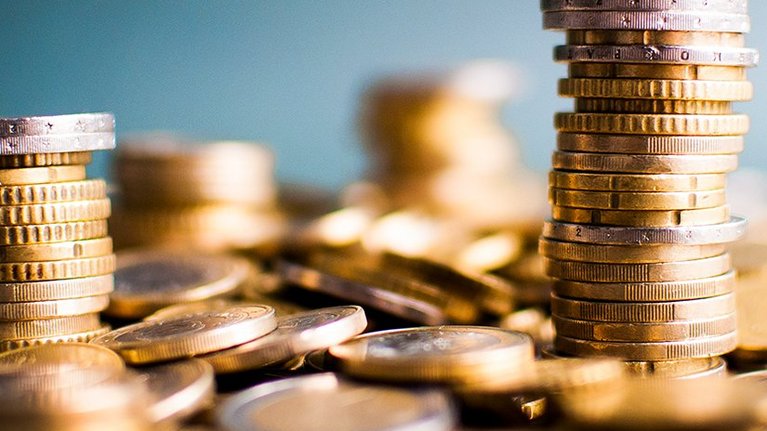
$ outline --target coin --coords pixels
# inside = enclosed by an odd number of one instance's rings
[[[620,342],[649,342],[682,341],[695,338],[726,335],[736,330],[736,324],[735,313],[711,319],[654,323],[602,323],[564,318],[555,315],[552,319],[558,335],[584,340]]]
[[[610,227],[548,221],[544,221],[543,237],[556,240],[583,243],[624,245],[669,244],[702,245],[733,242],[741,238],[745,234],[746,219],[738,217],[732,217],[729,222],[716,225],[670,227],[662,228]]]
[[[14,226],[0,226],[0,246],[13,245],[42,244],[42,243],[75,241],[105,237],[108,233],[106,220],[95,220],[93,221],[86,221],[46,224]]]
[[[59,280],[15,283],[0,283],[0,302],[24,302],[47,301],[95,296],[105,296],[113,290],[113,276],[110,274],[101,276]]]
[[[731,261],[728,252],[717,256],[693,260],[652,263],[598,263],[578,261],[564,261],[545,258],[544,265],[547,275],[559,279],[592,282],[657,282],[690,280],[718,276],[731,270]]]
[[[579,172],[570,172],[553,170],[549,174],[549,187],[554,188],[576,190],[607,191],[624,192],[628,191],[649,192],[666,192],[699,191],[723,189],[726,182],[725,175],[719,174],[684,175],[662,174],[655,175],[643,174],[603,174]]]
[[[742,14],[718,13],[713,14],[696,10],[690,11],[667,11],[657,12],[635,11],[571,11],[552,11],[543,13],[543,23],[544,29],[564,30],[594,30],[598,29],[611,30],[642,30],[665,31],[699,31],[744,33],[749,31],[750,23],[748,15]]]
[[[4,169],[9,168],[22,168],[51,166],[74,165],[88,165],[92,160],[92,152],[60,152],[58,153],[43,153],[29,154],[7,155],[0,157],[0,168]]]
[[[64,334],[80,333],[100,327],[100,323],[98,314],[93,313],[74,316],[54,318],[39,320],[13,321],[0,323],[0,339],[5,340],[11,340],[53,337]]]
[[[691,338],[683,341],[667,342],[643,342],[639,343],[595,341],[591,340],[581,340],[559,336],[555,337],[555,347],[560,351],[578,356],[609,356],[638,361],[656,361],[673,360],[721,355],[735,349],[737,342],[736,332],[727,335],[714,337]]]
[[[104,256],[53,261],[0,263],[0,281],[7,282],[46,281],[97,276],[109,274],[114,271],[115,263],[115,256],[110,254]]]
[[[86,258],[91,258],[112,254],[112,240],[108,237],[97,238],[85,240],[44,244],[28,245],[8,246],[0,247],[0,261],[5,263],[14,262],[32,262],[51,261]]]
[[[319,309],[280,317],[275,331],[251,342],[232,348],[200,356],[201,359],[211,364],[217,373],[230,373],[259,368],[278,363],[314,350],[324,349],[343,342],[363,332],[367,324],[363,308],[356,306],[339,306]]]
[[[727,154],[723,155],[647,155],[573,152],[555,151],[552,158],[552,165],[554,169],[575,171],[614,173],[674,174],[719,174],[733,171],[737,168],[738,160],[736,155]]]
[[[339,369],[344,373],[357,377],[384,381],[457,384],[467,384],[488,380],[496,376],[514,372],[532,361],[534,353],[532,340],[526,334],[494,328],[493,327],[457,326],[420,327],[376,332],[357,337],[339,345],[330,347],[329,352],[338,362]]]
[[[571,223],[585,223],[609,226],[640,227],[662,227],[707,225],[725,223],[731,218],[730,208],[727,204],[719,207],[688,210],[662,210],[658,211],[648,210],[633,211],[629,210],[609,210],[576,208],[552,206],[552,216],[554,220]]]
[[[86,173],[85,166],[81,165],[74,165],[70,166],[57,166],[0,170],[0,183],[4,186],[12,186],[77,181],[81,181],[86,179]]]
[[[567,35],[567,44],[572,45],[673,45],[696,46],[739,47],[743,47],[745,43],[745,35],[738,33],[714,32],[691,32],[631,30],[626,31],[604,30],[568,30]]]
[[[747,0],[644,0],[640,2],[628,3],[623,0],[541,0],[541,11],[583,10],[592,11],[677,11],[714,12],[721,13],[747,13]]]
[[[0,137],[4,138],[12,136],[35,135],[64,135],[107,132],[114,132],[114,116],[110,113],[80,113],[50,116],[40,116],[7,118],[0,118]],[[5,149],[3,155],[12,153]],[[78,151],[93,151],[85,149],[78,149]],[[23,155],[33,151],[23,151]]]
[[[435,388],[410,389],[367,384],[341,380],[332,374],[326,373],[282,380],[263,384],[242,392],[226,400],[216,411],[216,423],[222,428],[233,431],[248,430],[330,430],[337,431],[413,429],[444,431],[452,430],[456,424],[456,414],[446,394]]]
[[[145,364],[189,357],[231,347],[251,341],[272,331],[277,327],[273,309],[267,306],[251,305],[252,306],[235,307],[222,311],[201,312],[168,318],[167,320],[143,322],[126,326],[94,339],[92,343],[104,346],[116,351],[128,364]]]
[[[69,182],[11,186],[0,186],[0,205],[17,205],[40,204],[48,204],[56,202],[63,202],[102,199],[106,198],[106,183],[102,180],[92,180],[75,181]]]
[[[570,63],[568,67],[569,77],[574,78],[621,78],[644,79],[681,80],[714,81],[739,81],[747,79],[746,69],[742,67],[732,66],[680,65],[670,65],[610,63]]]
[[[550,188],[549,193],[549,200],[552,205],[568,207],[601,209],[610,210],[679,210],[711,208],[726,205],[725,189],[687,192],[617,192],[573,190]]]
[[[553,316],[581,320],[623,323],[658,323],[709,319],[731,314],[735,312],[734,297],[733,293],[729,293],[720,296],[682,301],[657,302],[645,303],[596,302],[561,298],[555,295],[552,296],[552,312]]]
[[[552,283],[553,290],[559,297],[578,298],[596,301],[633,302],[662,302],[715,297],[732,292],[735,287],[735,271],[730,271],[724,274],[713,277],[682,281],[626,283],[596,283],[556,280]]]
[[[188,418],[202,409],[212,404],[215,393],[215,383],[213,369],[203,361],[195,359],[187,359],[187,360],[141,368],[138,372],[138,377],[144,381],[152,400],[148,408],[148,416],[154,424],[168,424],[175,421],[180,421]]]
[[[47,204],[19,205],[0,206],[0,225],[17,225],[44,224],[107,219],[111,212],[110,199],[98,199],[96,200],[63,202]]]
[[[687,64],[725,66],[752,67],[758,63],[759,59],[758,51],[750,48],[743,48],[712,46],[636,45],[605,45],[564,45],[556,46],[554,50],[554,60],[562,62],[591,62],[665,64]]]
[[[685,100],[632,99],[606,98],[577,98],[574,105],[576,112],[611,113],[672,114],[706,114],[710,115],[725,114],[732,114],[731,102],[715,101]]]
[[[103,347],[84,343],[69,343],[67,344],[46,344],[28,347],[7,352],[0,353],[0,368],[4,369],[21,368],[27,367],[66,366],[79,369],[96,368],[108,370],[114,370],[114,374],[120,374],[125,368],[123,360],[112,351]]]
[[[557,137],[557,148],[561,151],[572,152],[665,155],[687,155],[732,154],[741,152],[743,148],[743,136],[704,136],[696,137],[692,136],[618,135],[559,133]]]
[[[700,100],[729,102],[750,100],[753,94],[753,85],[746,81],[707,81],[685,80],[647,79],[612,79],[590,78],[571,78],[558,80],[558,91],[560,96],[569,97],[604,98],[680,100]],[[688,133],[677,133],[684,136]],[[706,132],[700,135],[708,135]]]
[[[99,296],[90,296],[78,298],[30,302],[0,303],[0,321],[15,321],[30,320],[79,315],[100,312],[108,306],[109,298],[105,295]]]
[[[725,244],[695,245],[672,245],[674,244],[632,246],[610,245],[597,245],[550,240],[542,237],[539,241],[539,254],[552,259],[600,263],[658,263],[680,261],[686,261],[713,257],[724,253],[727,248]]]
[[[39,345],[43,345],[57,343],[86,343],[101,335],[108,333],[112,328],[108,325],[103,325],[100,327],[76,333],[59,335],[47,337],[21,339],[15,340],[0,340],[0,352],[16,349]]]
[[[747,133],[749,129],[749,120],[747,115],[736,114],[722,115],[651,114],[650,114],[577,113],[555,113],[555,127],[558,131],[582,133],[605,133],[651,135],[687,135],[691,136],[704,135],[708,136],[729,135],[741,135]]]
[[[115,288],[110,297],[110,306],[104,313],[114,316],[125,318],[137,318],[144,317],[161,308],[178,303],[191,302],[217,297],[233,295],[238,287],[244,284],[252,274],[253,268],[246,259],[232,256],[194,253],[180,250],[144,250],[117,253],[117,268],[115,272]]]

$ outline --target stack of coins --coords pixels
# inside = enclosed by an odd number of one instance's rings
[[[114,149],[114,117],[107,113],[95,113],[0,119],[0,351],[35,344],[72,341],[85,341],[108,330],[100,321],[98,313],[108,307],[108,295],[113,289],[113,273],[115,265],[111,239],[107,235],[107,219],[111,212],[104,180],[86,179],[85,165],[91,161],[92,151]]]
[[[731,103],[750,99],[752,91],[744,70],[758,61],[757,51],[744,47],[744,33],[750,28],[745,1],[721,0],[696,1],[542,0],[544,28],[567,31],[567,45],[555,47],[554,58],[569,65],[569,78],[559,81],[559,95],[575,98],[575,112],[556,114],[557,144],[549,185],[553,219],[546,222],[540,245],[548,275],[554,278],[552,312],[556,331],[555,348],[561,353],[586,356],[607,355],[634,361],[667,361],[719,355],[736,348],[736,325],[733,293],[734,277],[726,245],[742,236],[745,220],[730,215],[724,191],[725,174],[735,169],[749,117],[732,113]]]
[[[233,141],[199,142],[167,135],[151,135],[122,141],[115,162],[115,174],[119,189],[119,203],[113,216],[112,233],[117,248],[145,245],[161,245],[184,246],[210,251],[233,249],[268,249],[276,243],[283,228],[283,220],[276,207],[276,187],[273,176],[273,155],[266,147],[250,142]]]

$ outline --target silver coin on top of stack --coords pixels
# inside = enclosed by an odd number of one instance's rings
[[[731,216],[724,192],[726,174],[736,168],[749,118],[732,112],[731,103],[750,99],[753,91],[744,71],[758,62],[758,52],[743,45],[750,24],[745,0],[697,1],[541,0],[544,28],[567,31],[567,44],[554,48],[555,61],[568,63],[569,78],[559,81],[559,95],[575,98],[575,112],[556,114],[555,121],[558,137],[549,184],[553,218],[547,222],[539,246],[549,276],[553,277],[552,315],[556,330],[555,347],[560,353],[578,356],[614,356],[630,361],[674,361],[725,354],[736,347],[736,322],[733,295],[734,275],[726,245],[743,235],[745,220]]]
[[[273,176],[274,157],[266,147],[251,142],[233,141],[200,142],[171,135],[155,134],[126,139],[122,141],[115,160],[115,174],[119,189],[119,205],[115,210],[111,227],[117,248],[151,245],[189,246],[207,251],[271,248],[276,242],[284,229],[283,219],[276,206],[276,187]]]
[[[93,151],[113,149],[115,144],[113,115],[108,113],[86,113],[52,116],[0,118],[0,351],[38,344],[73,341],[85,341],[108,330],[100,321],[98,314],[108,306],[108,295],[113,289],[113,273],[115,265],[111,239],[107,235],[107,222],[111,209],[104,181],[86,178],[85,165],[91,161]]]

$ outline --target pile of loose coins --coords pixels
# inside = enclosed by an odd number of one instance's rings
[[[98,313],[108,306],[108,295],[113,289],[113,273],[115,265],[111,239],[107,235],[107,219],[111,214],[105,181],[86,178],[85,164],[90,163],[93,151],[113,149],[115,144],[113,115],[107,113],[0,118],[0,351],[42,343],[66,341],[85,341],[109,329],[101,324]]]
[[[575,112],[556,114],[557,146],[549,179],[552,219],[546,221],[540,247],[548,274],[553,278],[552,314],[556,331],[555,348],[558,353],[577,356],[611,356],[630,361],[674,361],[711,357],[729,352],[736,347],[734,275],[726,245],[742,237],[746,220],[730,215],[724,191],[726,173],[735,169],[749,123],[748,116],[733,113],[731,103],[751,99],[752,87],[746,80],[746,68],[756,65],[759,53],[744,46],[744,34],[750,27],[745,0],[676,1],[542,0],[544,28],[567,31],[567,44],[554,48],[554,60],[568,64],[569,77],[558,82],[560,96],[575,98]]]
[[[229,141],[201,142],[169,135],[146,135],[121,140],[114,162],[118,193],[118,204],[114,210],[112,232],[117,248],[147,245],[166,245],[186,247],[209,251],[268,248],[275,243],[283,228],[283,221],[276,207],[276,187],[273,175],[274,159],[270,149],[252,142]]]

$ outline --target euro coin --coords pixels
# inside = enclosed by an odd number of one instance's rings
[[[755,66],[759,60],[758,51],[748,48],[705,46],[648,45],[643,46],[631,45],[561,45],[554,48],[554,57],[556,61],[565,62],[597,62],[620,63],[661,64],[688,64],[722,66],[751,67]]]
[[[683,100],[629,99],[615,98],[577,98],[574,105],[576,112],[601,113],[655,114],[696,114],[719,115],[732,113],[732,107],[730,102],[715,101]]]
[[[0,321],[19,321],[71,316],[94,313],[104,310],[108,306],[109,298],[105,295],[99,296],[90,296],[75,298],[45,301],[6,303],[0,303]]]
[[[9,303],[20,302],[53,301],[53,300],[79,298],[93,296],[105,296],[112,292],[114,285],[113,275],[108,275],[71,279],[44,281],[9,283],[0,283],[0,301]]]
[[[747,79],[746,68],[734,66],[679,65],[669,65],[610,63],[570,63],[568,67],[569,77],[574,78],[650,79],[670,80],[717,81],[741,81]]]
[[[628,3],[623,0],[541,0],[541,11],[564,11],[575,10],[598,11],[656,11],[660,12],[673,11],[686,11],[747,14],[747,0],[649,0],[638,3]]]
[[[731,292],[720,296],[682,301],[636,303],[602,302],[567,299],[552,295],[552,314],[557,317],[562,317],[571,319],[604,322],[629,323],[658,323],[710,319],[735,313],[734,296]]]
[[[18,205],[0,206],[0,225],[20,225],[51,224],[78,221],[98,220],[107,219],[111,213],[111,207],[109,199],[94,199],[96,200],[63,202],[46,204]]]
[[[0,352],[3,352],[32,346],[62,343],[87,343],[96,338],[109,332],[112,328],[108,325],[103,325],[99,327],[80,332],[68,334],[62,334],[46,337],[18,339],[16,340],[0,340]]]
[[[577,261],[566,261],[544,258],[544,267],[547,275],[557,279],[591,282],[658,282],[690,280],[718,276],[731,270],[731,260],[728,252],[720,255],[706,258],[691,260],[654,263],[600,263]]]
[[[41,204],[48,204],[56,202],[65,202],[90,200],[106,198],[106,183],[102,180],[85,180],[60,183],[54,183],[11,186],[0,186],[0,205],[18,205]]]
[[[21,371],[26,367],[57,367],[77,369],[83,369],[94,368],[108,370],[114,370],[115,375],[122,373],[125,368],[123,360],[111,350],[100,346],[82,343],[69,343],[67,344],[46,344],[28,347],[6,352],[0,354],[0,368],[5,369],[17,368]]]
[[[589,133],[602,133],[652,135],[679,135],[698,136],[741,135],[747,133],[749,129],[749,121],[748,116],[739,114],[717,115],[654,114],[624,114],[602,113],[556,113],[555,118],[555,128],[562,132]]]
[[[637,323],[595,322],[565,318],[556,316],[552,318],[558,335],[584,340],[619,342],[651,342],[682,341],[689,339],[726,335],[736,330],[736,321],[734,313],[716,318],[686,321],[679,321],[659,323]]]
[[[667,100],[696,100],[729,102],[750,100],[753,95],[753,85],[746,81],[707,81],[685,80],[643,79],[613,79],[591,78],[571,78],[559,80],[558,85],[559,96],[582,98],[609,98],[632,99]],[[687,133],[678,133],[683,136]]]
[[[714,32],[691,32],[631,30],[627,31],[601,30],[568,30],[566,40],[569,45],[673,45],[696,46],[739,47],[743,47],[745,43],[745,35],[738,33]]]
[[[571,223],[584,223],[609,226],[640,227],[664,227],[710,225],[724,223],[731,219],[730,207],[726,205],[711,208],[684,210],[609,210],[552,206],[552,216],[554,220]]]
[[[0,339],[5,340],[14,340],[53,337],[63,334],[68,334],[84,332],[96,328],[100,327],[99,315],[94,313],[73,316],[35,320],[0,322]]]
[[[169,424],[187,419],[204,408],[212,405],[215,393],[215,383],[213,371],[210,366],[203,361],[195,359],[187,359],[187,360],[141,368],[138,372],[138,377],[145,382],[151,400],[147,412],[152,424]]]
[[[716,190],[724,188],[726,183],[724,174],[683,175],[665,174],[652,175],[646,174],[604,174],[580,172],[570,172],[553,170],[549,174],[549,186],[553,188],[575,190],[623,192],[671,192]]]
[[[645,342],[637,343],[582,340],[560,336],[556,336],[554,343],[557,350],[577,356],[589,357],[602,356],[618,357],[626,360],[639,361],[661,361],[716,356],[724,354],[735,349],[737,342],[737,333],[733,332],[724,336],[692,338],[683,341],[665,342]]]
[[[7,169],[0,170],[0,184],[7,186],[14,186],[63,182],[82,181],[86,179],[86,171],[84,165],[71,165],[69,166],[55,166],[31,168]]]
[[[726,173],[736,170],[738,163],[737,155],[732,154],[676,155],[595,153],[555,151],[552,158],[552,165],[554,169],[600,173],[658,174],[719,174]]]
[[[722,206],[726,204],[725,189],[688,192],[618,192],[574,190],[550,188],[549,193],[549,200],[552,205],[567,207],[613,210],[649,210],[662,211],[703,209]]]
[[[587,262],[594,263],[659,263],[700,259],[718,256],[725,252],[727,248],[725,244],[695,245],[690,246],[682,245],[659,245],[637,246],[603,245],[597,245],[550,240],[546,238],[540,238],[538,250],[540,254],[551,259]]]
[[[113,272],[115,267],[115,257],[111,254],[97,257],[52,261],[32,262],[0,263],[0,281],[7,283],[33,281],[46,281],[76,278],[90,277],[109,274]]]
[[[76,241],[43,244],[8,246],[0,247],[0,261],[5,263],[16,262],[30,262],[53,261],[86,258],[91,258],[108,255],[111,255],[113,250],[111,238],[106,237]]]

